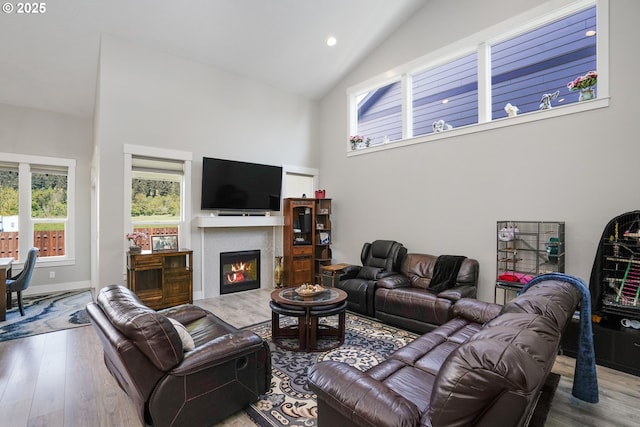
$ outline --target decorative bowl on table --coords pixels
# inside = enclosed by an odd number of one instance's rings
[[[319,294],[325,290],[325,288],[320,285],[303,284],[296,288],[295,287],[295,292],[300,296],[305,297],[309,297],[314,296]]]

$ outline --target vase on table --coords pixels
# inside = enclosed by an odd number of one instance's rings
[[[595,90],[592,86],[588,88],[580,89],[579,100],[580,101],[584,101],[588,100],[595,99]]]
[[[140,254],[142,250],[143,249],[139,246],[134,245],[129,247],[129,252],[132,254]]]
[[[277,256],[275,257],[274,278],[275,287],[279,289],[282,285],[283,265],[282,261],[283,257],[282,256]]]

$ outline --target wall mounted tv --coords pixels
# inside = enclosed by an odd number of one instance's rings
[[[201,198],[201,210],[211,210],[248,212],[253,211],[279,211],[282,181],[282,167],[206,157],[203,157],[202,189]]]

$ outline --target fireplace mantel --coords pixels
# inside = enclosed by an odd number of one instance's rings
[[[284,216],[216,216],[210,215],[208,216],[199,216],[195,218],[195,223],[198,228],[210,228],[215,227],[219,228],[234,227],[282,227],[284,224]]]

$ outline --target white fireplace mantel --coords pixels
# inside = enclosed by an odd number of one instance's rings
[[[211,215],[209,216],[199,216],[195,218],[195,223],[198,228],[207,228],[216,227],[220,228],[229,227],[282,227],[284,224],[284,216],[217,216]]]
[[[229,216],[201,215],[193,218],[193,223],[200,231],[201,252],[200,261],[200,285],[199,289],[194,288],[194,299],[200,299],[219,295],[219,256],[220,252],[259,249],[261,250],[261,288],[268,288],[272,287],[273,269],[273,256],[281,254],[282,242],[282,229],[284,225],[284,216]]]

